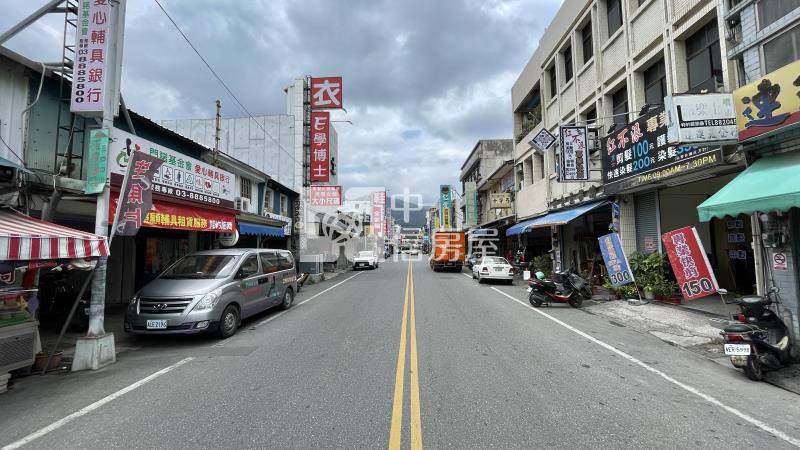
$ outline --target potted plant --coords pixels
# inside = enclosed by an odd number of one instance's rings
[[[34,367],[37,372],[40,372],[44,369],[48,359],[49,353],[45,351],[39,351],[35,356]],[[50,363],[47,367],[47,371],[52,370],[60,366],[62,359],[63,355],[63,351],[59,350],[53,352],[51,360],[50,358]]]

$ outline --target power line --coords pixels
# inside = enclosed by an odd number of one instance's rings
[[[280,142],[273,137],[255,118],[236,96],[228,86],[211,66],[189,39],[161,4],[159,0],[154,0],[155,2],[187,43],[197,55],[221,85],[241,108],[272,141],[282,148]]]

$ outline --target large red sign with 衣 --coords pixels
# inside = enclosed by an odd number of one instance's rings
[[[671,231],[662,235],[662,241],[665,247],[672,268],[682,293],[684,299],[691,300],[715,294],[718,290],[718,285],[702,244],[694,227],[686,227]]]
[[[330,149],[329,145],[330,129],[330,112],[325,112],[313,111],[311,113],[310,136],[311,140],[310,147],[310,177],[311,181],[322,182],[328,182],[330,179]]]
[[[342,76],[337,77],[312,77],[310,82],[311,100],[311,109],[342,109],[343,95]]]
[[[153,201],[152,206],[141,225],[147,227],[216,232],[231,232],[235,230],[235,218],[232,214],[191,206],[184,206],[171,203]],[[118,202],[118,193],[112,193],[109,211],[109,218],[112,222]]]

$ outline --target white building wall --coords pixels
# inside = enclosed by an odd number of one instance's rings
[[[21,119],[20,114],[27,105],[29,90],[29,78],[25,76],[25,67],[4,57],[0,57],[0,138],[20,157],[24,157],[22,138],[25,126]],[[16,163],[21,163],[20,159],[11,152],[6,146],[0,143],[0,157],[4,158]]]

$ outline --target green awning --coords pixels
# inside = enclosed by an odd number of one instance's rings
[[[772,211],[776,210],[785,211],[793,207],[800,207],[800,152],[792,152],[787,154],[765,157],[757,160],[749,167],[711,197],[697,207],[700,221],[706,222],[715,217],[720,218],[742,214],[751,214],[757,211]]]

